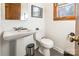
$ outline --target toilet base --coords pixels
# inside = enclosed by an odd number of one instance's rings
[[[39,47],[39,52],[45,56],[50,56],[50,49],[47,49],[43,47]]]

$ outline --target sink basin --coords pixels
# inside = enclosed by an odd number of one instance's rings
[[[21,30],[19,31],[5,31],[3,35],[3,39],[6,40],[15,40],[26,37],[27,36],[31,35],[36,32],[29,30]]]

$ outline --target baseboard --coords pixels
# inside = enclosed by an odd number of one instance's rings
[[[63,54],[64,54],[64,50],[61,49],[57,47],[53,47],[53,49],[54,49]]]

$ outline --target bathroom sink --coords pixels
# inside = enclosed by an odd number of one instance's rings
[[[6,40],[15,40],[26,37],[33,34],[34,32],[35,31],[27,30],[21,30],[19,31],[5,31],[3,35],[3,39]]]

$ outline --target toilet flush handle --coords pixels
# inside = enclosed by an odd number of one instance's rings
[[[36,30],[39,30],[39,28],[36,28]]]

